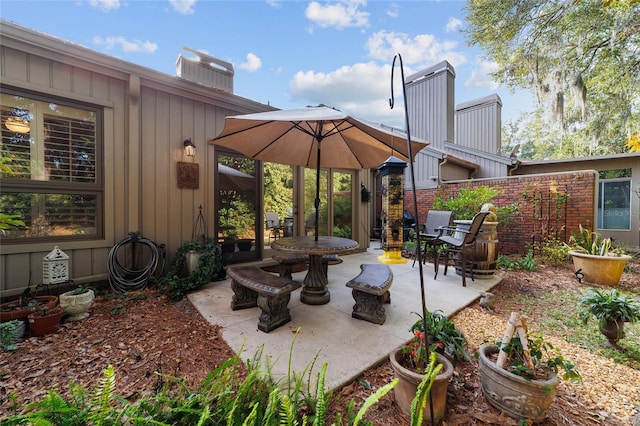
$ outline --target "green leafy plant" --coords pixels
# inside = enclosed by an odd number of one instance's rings
[[[542,378],[546,378],[546,373],[538,367],[545,366],[557,373],[562,369],[564,372],[561,378],[575,382],[580,382],[582,378],[575,365],[570,361],[563,357],[559,348],[554,347],[551,343],[544,341],[542,334],[533,334],[529,333],[527,336],[528,349],[534,366],[533,370],[527,365],[524,348],[520,339],[518,336],[514,336],[506,345],[502,345],[501,350],[507,354],[509,361],[509,366],[508,371],[529,380],[533,380]],[[501,342],[495,343],[500,346]]]
[[[599,234],[583,227],[582,225],[579,225],[579,234],[572,233],[567,246],[570,249],[582,253],[598,256],[612,256],[624,254],[622,249],[614,247],[610,238],[601,238]]]
[[[538,270],[537,262],[536,261],[531,250],[527,252],[524,258],[520,259],[511,258],[507,256],[503,255],[498,255],[497,262],[497,267],[503,270],[510,271],[518,271],[523,270],[530,271],[534,271]]]
[[[465,336],[443,312],[439,311],[427,312],[428,339],[432,350],[445,354],[451,358],[454,366],[462,359],[470,360],[470,356],[466,351],[467,342]],[[429,363],[429,358],[424,344],[425,322],[422,316],[416,312],[411,312],[420,318],[409,328],[414,336],[410,342],[402,347],[402,351],[405,356],[412,366],[408,367],[414,371],[420,372],[426,368]]]
[[[452,196],[451,192],[443,187],[438,188],[431,209],[438,210],[452,211],[452,220],[471,220],[475,214],[482,210],[483,204],[494,203],[495,199],[504,192],[496,186],[474,186],[469,184],[460,188],[456,194]],[[496,215],[499,226],[506,226],[514,222],[516,217],[520,214],[518,201],[504,206],[496,207]]]
[[[502,191],[496,187],[490,186],[479,186],[473,187],[469,184],[460,188],[455,196],[452,196],[449,191],[441,187],[436,192],[432,207],[435,210],[443,210],[452,212],[452,218],[458,220],[468,220],[472,219],[475,213],[479,212],[484,204],[492,202]]]
[[[189,292],[201,287],[214,279],[224,268],[221,246],[212,239],[208,239],[203,242],[187,241],[177,251],[164,282],[168,287],[168,293],[173,300],[177,300]],[[199,254],[198,264],[198,268],[190,273],[186,273],[186,256],[190,251],[194,251]]]
[[[579,309],[578,314],[584,325],[587,324],[590,318],[594,318],[602,325],[608,319],[616,319],[621,321],[634,323],[640,320],[640,308],[636,301],[625,296],[621,296],[616,289],[604,290],[593,288],[582,294],[579,304]]]
[[[12,320],[0,323],[0,351],[9,351],[16,350],[20,347],[16,343],[16,332],[17,328],[21,325],[21,321],[17,320]]]

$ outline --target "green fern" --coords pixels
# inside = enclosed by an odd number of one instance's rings
[[[379,389],[368,397],[358,412],[353,422],[353,426],[358,426],[360,422],[370,407],[374,405],[392,389],[397,385],[399,379],[396,378],[389,383]]]
[[[424,410],[426,406],[431,389],[436,377],[442,369],[442,363],[436,366],[437,354],[433,351],[430,356],[430,361],[425,371],[424,376],[417,389],[416,395],[411,404],[411,426],[417,426],[422,425]]]
[[[316,390],[316,407],[315,414],[314,425],[319,426],[323,426],[327,408],[327,405],[325,397],[325,381],[327,368],[328,364],[324,363],[322,367],[321,372],[318,374]]]

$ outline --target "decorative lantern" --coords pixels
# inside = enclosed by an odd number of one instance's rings
[[[56,284],[69,281],[69,256],[59,249],[56,245],[51,252],[43,258],[43,284]]]
[[[399,264],[408,262],[401,256],[403,244],[403,199],[404,195],[403,174],[407,164],[396,157],[392,156],[377,168],[381,172],[382,182],[381,192],[382,198],[382,213],[381,211],[382,228],[381,232],[382,236],[381,241],[384,254],[377,259],[382,263],[389,264]]]

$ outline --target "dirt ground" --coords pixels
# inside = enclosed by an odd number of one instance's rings
[[[151,392],[161,384],[156,371],[186,378],[189,384],[195,385],[204,379],[205,375],[234,353],[221,336],[220,328],[205,321],[186,298],[174,305],[152,289],[126,296],[110,295],[97,298],[91,309],[90,317],[82,321],[64,323],[57,333],[41,338],[28,338],[19,342],[20,348],[16,351],[0,353],[0,414],[7,414],[9,407],[8,394],[16,390],[24,402],[38,400],[51,388],[66,393],[70,379],[91,389],[98,383],[104,369],[111,364],[116,370],[116,393],[130,399],[144,392]],[[599,380],[592,385],[609,396],[599,399],[582,386],[562,385],[543,425],[638,425],[640,371],[625,369],[622,377],[611,370],[617,368],[610,360],[589,354],[570,352],[584,349],[573,348],[564,355],[573,360],[579,355],[581,372],[590,364]],[[501,333],[510,312],[518,309],[519,298],[506,297],[522,291],[531,294],[552,291],[560,286],[579,286],[566,269],[545,268],[540,272],[498,272],[504,279],[494,291],[496,310],[490,312],[475,304],[458,313],[453,319],[469,338],[469,353],[473,352],[482,341],[481,336]],[[517,425],[516,421],[504,416],[486,403],[481,393],[477,361],[458,364],[449,388],[445,425]],[[329,421],[353,398],[358,408],[368,395],[393,379],[391,365],[387,362],[368,371],[359,379],[334,392],[329,415]],[[408,425],[409,421],[396,406],[391,392],[368,412],[366,418],[378,425]],[[639,274],[625,274],[620,285],[640,290]],[[635,399],[616,397],[616,392],[633,392],[637,393]],[[541,300],[537,312],[543,317],[547,301]],[[632,391],[622,387],[627,380]],[[537,319],[530,316],[530,325]]]

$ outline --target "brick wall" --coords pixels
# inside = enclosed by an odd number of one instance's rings
[[[594,229],[594,213],[596,193],[597,172],[593,170],[518,176],[458,183],[444,183],[439,186],[454,195],[461,188],[469,184],[473,187],[482,185],[499,187],[503,192],[493,203],[499,208],[517,201],[520,206],[520,215],[514,218],[516,222],[506,227],[501,225],[498,230],[499,250],[500,254],[525,254],[534,241],[538,243],[548,235],[557,235],[560,240],[567,240],[572,232],[576,233],[580,224],[589,229]],[[417,190],[416,194],[418,206],[419,223],[424,224],[434,199],[435,189]],[[406,191],[404,199],[405,207],[410,213],[414,214],[413,191]],[[557,203],[566,192],[566,208],[563,202]]]

